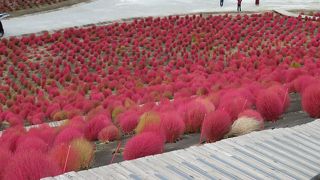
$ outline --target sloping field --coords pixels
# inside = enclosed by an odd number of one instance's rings
[[[20,37],[11,37],[0,41],[0,101],[1,105],[0,122],[4,132],[0,138],[1,151],[5,167],[0,169],[0,179],[20,179],[45,177],[107,164],[111,162],[134,159],[185,147],[204,142],[216,142],[227,136],[232,137],[267,128],[304,123],[320,116],[319,60],[320,56],[320,46],[319,21],[283,16],[269,12],[264,14],[238,15],[192,15],[134,19],[127,22],[81,28],[71,28],[51,33],[47,32]],[[63,124],[54,128],[43,124],[26,132],[24,126],[65,120]],[[114,142],[109,147],[95,144]],[[124,152],[112,157],[110,151]],[[93,161],[95,154],[103,160]]]

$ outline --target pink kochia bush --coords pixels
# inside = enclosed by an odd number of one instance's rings
[[[319,81],[314,77],[310,75],[302,75],[295,79],[293,83],[295,91],[300,93],[302,94],[305,89],[310,85],[312,84],[319,83]]]
[[[3,179],[3,173],[5,172],[7,165],[11,159],[12,155],[12,152],[10,150],[6,149],[0,147],[0,179]]]
[[[105,115],[101,114],[98,115],[94,117],[88,122],[86,127],[85,128],[85,137],[89,140],[96,140],[98,137],[99,132],[104,128],[111,124],[111,121],[109,117]]]
[[[282,113],[284,108],[283,107],[283,101],[282,101],[277,93],[270,90],[262,90],[259,94],[256,101],[256,105],[257,109],[261,114],[264,119],[268,121],[274,121],[278,120]]]
[[[13,152],[15,151],[18,139],[23,135],[25,134],[25,131],[23,127],[13,127],[15,128],[10,128],[4,131],[0,138],[0,141],[1,147],[6,148],[12,151]]]
[[[60,169],[58,165],[58,164],[49,157],[44,154],[37,151],[25,151],[17,153],[16,153],[8,163],[4,174],[3,177],[4,180],[21,180],[25,179],[32,180],[38,180],[42,178],[51,176],[55,176],[61,173],[62,173],[61,167]]]
[[[84,117],[80,116],[76,116],[74,117],[68,121],[68,126],[71,127],[75,128],[80,132],[84,132],[85,127],[86,125],[86,121],[85,123]]]
[[[42,124],[44,125],[40,125],[39,127],[30,129],[28,133],[29,136],[35,136],[40,138],[50,146],[53,142],[56,136],[57,132],[58,131],[54,128],[53,128],[46,124]]]
[[[152,123],[150,124],[149,124],[146,126],[145,127],[140,133],[144,133],[149,132],[156,133],[162,140],[164,143],[166,140],[166,133],[165,129],[161,126],[161,123],[157,124],[159,123]]]
[[[186,132],[190,133],[199,132],[203,121],[205,116],[207,113],[206,107],[201,103],[197,101],[193,100],[186,104],[181,104],[178,109],[178,111],[182,118],[185,123],[186,128]]]
[[[209,113],[205,118],[202,125],[201,136],[202,138],[206,139],[207,142],[214,142],[220,140],[224,137],[224,135],[228,133],[232,124],[232,122],[231,118],[228,113],[222,110],[216,110],[216,111]]]
[[[136,127],[138,123],[139,116],[140,116],[138,112],[134,110],[129,110],[119,115],[118,120],[119,125],[123,133],[128,133],[133,132]]]
[[[305,90],[302,95],[302,106],[303,110],[307,112],[310,116],[311,117],[315,118],[319,118],[320,116],[320,85],[318,84],[315,84],[308,86]]]
[[[17,146],[15,152],[20,152],[28,150],[32,150],[37,151],[44,153],[47,152],[49,146],[48,145],[45,141],[38,137],[26,136],[26,138],[20,138],[17,144]]]
[[[98,139],[102,142],[107,142],[116,140],[120,138],[120,134],[119,129],[114,125],[112,124],[108,126],[101,130],[98,135]]]
[[[268,90],[275,92],[279,97],[282,103],[283,108],[283,112],[285,112],[285,110],[289,107],[290,103],[290,97],[289,99],[288,89],[286,89],[280,85],[274,85],[270,87],[269,86]]]
[[[80,170],[80,155],[78,151],[74,149],[74,148],[72,145],[68,144],[59,144],[51,149],[50,153],[49,153],[54,162],[58,164],[60,168],[63,172],[75,171]]]
[[[61,130],[61,131],[56,137],[54,141],[54,145],[56,145],[64,143],[68,144],[69,143],[73,140],[76,139],[81,138],[83,137],[83,133],[82,133],[78,130],[76,128],[70,127],[68,127]]]
[[[239,113],[251,107],[251,106],[250,102],[246,99],[240,96],[232,97],[228,97],[221,99],[220,104],[218,109],[219,109],[223,110],[229,114],[232,121],[233,121],[238,117]]]
[[[154,111],[149,111],[144,113],[140,116],[138,124],[135,130],[136,134],[139,134],[145,131],[145,128],[149,128],[147,127],[151,126],[153,127],[156,126],[160,127],[160,121],[161,121],[159,113]]]
[[[180,115],[176,113],[173,111],[165,113],[161,113],[160,117],[161,119],[161,127],[165,133],[166,139],[166,141],[172,143],[176,140],[184,133],[185,129],[185,125],[183,120]]]
[[[146,156],[158,154],[163,152],[164,148],[164,142],[161,136],[160,137],[157,133],[151,132],[145,132],[135,136],[126,143],[124,151],[123,156],[125,160],[130,160]]]
[[[211,103],[209,99],[199,98],[197,98],[196,101],[201,103],[202,104],[203,104],[206,109],[206,110],[208,113],[214,111],[215,110],[215,106],[212,102]]]

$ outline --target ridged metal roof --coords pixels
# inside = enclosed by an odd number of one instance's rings
[[[320,120],[316,120],[310,123],[297,126],[290,128],[282,128],[271,130],[266,130],[252,133],[238,137],[226,139],[218,142],[199,146],[195,146],[185,149],[142,158],[130,161],[126,161],[84,171],[67,173],[56,177],[45,178],[46,180],[89,179],[169,179],[270,179],[310,179],[320,173]]]
[[[45,123],[34,125],[23,127],[28,131],[33,128],[37,128],[41,126],[42,125],[47,125],[51,127],[57,127],[62,126],[65,122],[66,124],[67,120],[60,120],[62,121],[57,121]],[[1,131],[0,132],[0,136],[2,135],[5,130]]]

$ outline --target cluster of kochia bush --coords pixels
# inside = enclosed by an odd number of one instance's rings
[[[55,176],[67,172],[90,168],[94,157],[94,145],[88,140],[81,136],[80,130],[75,128],[65,127],[53,128],[46,125],[41,125],[40,127],[31,129],[30,131],[26,131],[22,126],[10,128],[3,132],[2,136],[0,138],[0,179],[16,180],[23,179],[38,179],[49,176]]]
[[[0,121],[11,126],[7,131],[25,135],[18,129],[26,123],[39,124],[48,121],[56,121],[68,119],[67,123],[56,131],[51,140],[45,142],[49,147],[48,153],[58,144],[66,144],[63,152],[69,152],[70,143],[76,139],[111,141],[121,138],[121,134],[135,132],[136,134],[126,145],[124,152],[124,159],[132,159],[162,152],[164,148],[164,143],[177,141],[183,133],[201,132],[202,139],[212,143],[226,136],[234,136],[263,128],[263,120],[275,121],[284,113],[289,104],[288,92],[301,92],[303,108],[313,117],[320,117],[318,81],[320,70],[320,44],[319,21],[281,16],[271,13],[259,14],[238,16],[172,16],[161,18],[146,18],[124,23],[116,23],[105,26],[92,26],[88,28],[72,28],[61,31],[17,38],[3,39],[0,43],[0,72],[1,76],[0,97],[1,108]],[[0,139],[5,148],[14,153],[19,145],[19,141],[10,134]]]
[[[67,0],[0,0],[0,12],[11,12],[19,10],[23,10],[32,8],[39,7],[43,5],[50,5],[61,2],[65,1]]]
[[[284,17],[268,13],[262,15],[240,16],[212,16],[208,17],[192,16],[181,17],[173,16],[162,18],[148,18],[120,24],[116,23],[112,25],[77,29],[73,28],[51,34],[45,33],[39,36],[32,35],[20,38],[3,39],[0,43],[0,73],[2,82],[0,86],[1,120],[7,121],[12,125],[27,123],[32,124],[38,124],[46,121],[70,118],[75,115],[84,115],[97,104],[103,104],[105,109],[113,98],[123,102],[127,100],[139,104],[181,97],[206,94],[216,88],[226,87],[241,84],[240,80],[249,82],[256,81],[262,81],[277,65],[297,67],[306,61],[315,62],[319,57],[319,48],[318,22],[310,20],[302,20],[298,18]]]

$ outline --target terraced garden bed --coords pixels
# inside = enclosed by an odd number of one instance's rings
[[[192,15],[134,19],[129,22],[117,22],[107,25],[71,28],[51,33],[33,34],[21,37],[12,37],[0,40],[0,123],[5,131],[0,138],[0,157],[5,157],[0,164],[9,164],[0,169],[0,178],[9,179],[24,179],[51,176],[73,170],[78,170],[124,160],[128,160],[186,147],[204,142],[215,142],[227,137],[238,136],[252,131],[304,123],[320,117],[320,90],[319,86],[320,66],[320,46],[319,22],[309,19],[286,17],[268,12],[263,14],[211,15]],[[25,126],[65,120],[63,124],[55,128],[45,125],[26,131]],[[123,152],[112,157],[112,151]],[[100,142],[111,142],[105,146]],[[117,146],[120,139],[122,146]],[[24,164],[32,162],[29,167]]]

